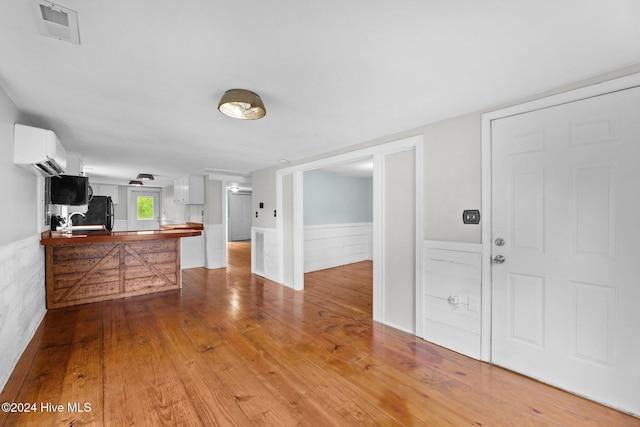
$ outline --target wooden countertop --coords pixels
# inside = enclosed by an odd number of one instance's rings
[[[204,228],[202,223],[194,222],[187,222],[184,224],[168,224],[162,225],[160,226],[161,230],[175,230],[179,229],[183,230],[186,229],[199,230],[203,230]]]
[[[76,233],[68,234],[63,232],[51,231],[46,231],[41,234],[41,245],[74,245],[99,242],[103,243],[108,242],[113,242],[117,243],[121,242],[153,240],[174,239],[185,237],[201,236],[201,231],[192,229],[174,229],[172,230],[127,231],[118,232],[98,231]]]

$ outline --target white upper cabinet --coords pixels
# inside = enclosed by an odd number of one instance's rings
[[[178,178],[174,180],[174,202],[181,204],[204,204],[204,176],[200,175],[189,175]]]

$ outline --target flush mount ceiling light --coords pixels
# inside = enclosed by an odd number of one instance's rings
[[[234,185],[235,186],[231,186],[230,189],[233,192],[237,192],[239,191],[239,187]]]
[[[266,115],[266,110],[262,101],[256,93],[242,89],[232,89],[226,91],[219,102],[218,108],[221,113],[233,118],[248,120],[260,119]]]
[[[141,173],[137,175],[136,179],[139,180],[146,181],[150,181],[154,180],[154,176],[151,174],[143,173]]]
[[[131,180],[130,182],[129,180],[129,185],[140,186],[144,185],[143,184],[143,182],[139,180]]]

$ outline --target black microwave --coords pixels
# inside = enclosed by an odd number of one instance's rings
[[[50,204],[63,205],[87,205],[89,201],[89,196],[90,190],[88,177],[84,176],[63,175],[60,175],[47,178],[48,182],[50,199]]]

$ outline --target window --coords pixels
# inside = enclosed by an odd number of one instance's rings
[[[154,220],[154,198],[146,196],[137,196],[137,220]]]

